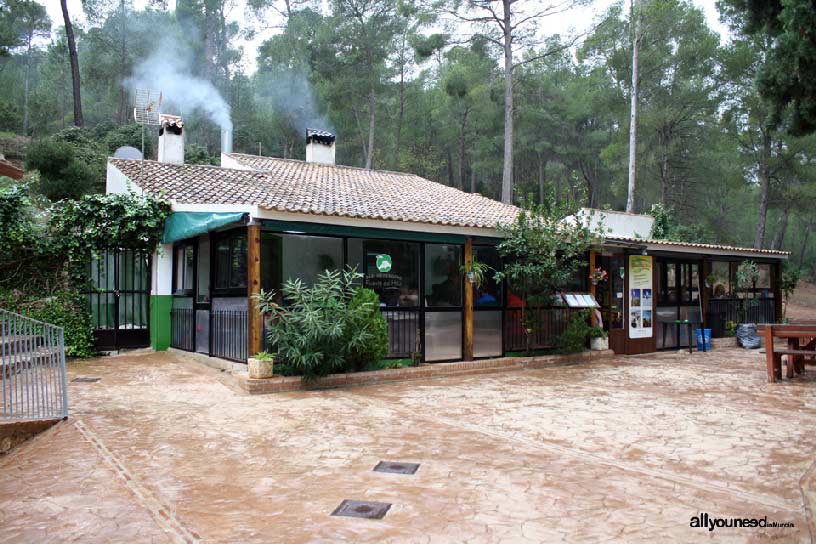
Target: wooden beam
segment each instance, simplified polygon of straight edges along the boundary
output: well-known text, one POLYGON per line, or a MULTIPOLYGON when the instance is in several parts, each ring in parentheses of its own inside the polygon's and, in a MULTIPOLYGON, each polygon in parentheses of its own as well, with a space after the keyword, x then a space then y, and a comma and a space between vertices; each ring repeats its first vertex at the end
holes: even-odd
POLYGON ((261 252, 260 248, 261 234, 260 226, 251 224, 247 226, 248 232, 247 270, 248 276, 247 280, 248 294, 248 356, 252 357, 261 350, 262 320, 256 295, 260 294, 260 269, 261 265, 260 258, 261 252))
MULTIPOLYGON (((590 250, 589 255, 589 275, 591 275, 596 267, 596 253, 594 250, 590 250)), ((590 279, 589 284, 589 292, 594 299, 596 296, 596 286, 590 279)), ((590 315, 591 315, 591 326, 596 328, 597 324, 597 320, 595 311, 592 311, 590 315)))
MULTIPOLYGON (((474 351, 473 347, 474 339, 473 306, 474 293, 473 292, 474 287, 465 275, 464 282, 464 293, 465 297, 464 304, 464 335, 463 358, 466 361, 473 360, 474 351)), ((466 268, 469 268, 473 261, 472 254, 472 239, 468 238, 465 244, 464 259, 466 268)))
POLYGON ((779 323, 782 322, 783 302, 783 295, 781 287, 782 273, 782 262, 777 262, 771 265, 771 285, 774 298, 775 322, 779 323))

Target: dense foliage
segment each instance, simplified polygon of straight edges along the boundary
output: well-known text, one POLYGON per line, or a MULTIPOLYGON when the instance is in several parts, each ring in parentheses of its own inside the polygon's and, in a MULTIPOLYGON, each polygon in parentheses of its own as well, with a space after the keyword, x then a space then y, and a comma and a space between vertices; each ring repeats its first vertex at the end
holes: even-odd
MULTIPOLYGON (((68 46, 63 28, 49 33, 36 0, 0 0, 0 111, 0 128, 34 139, 29 167, 41 169, 40 191, 55 199, 102 188, 105 157, 123 144, 141 148, 142 128, 132 124, 133 88, 162 90, 164 111, 185 114, 188 162, 213 165, 219 157, 220 127, 211 105, 222 99, 234 128, 234 151, 301 159, 305 157, 304 132, 307 127, 333 130, 338 134, 337 161, 343 164, 411 172, 465 190, 500 199, 509 163, 515 201, 532 192, 541 204, 552 193, 559 202, 622 209, 627 201, 633 22, 630 2, 614 2, 596 15, 585 36, 555 34, 545 7, 532 0, 505 3, 523 26, 510 29, 512 56, 508 59, 503 48, 508 38, 482 6, 503 10, 505 4, 465 0, 333 2, 252 0, 239 23, 229 0, 156 2, 146 4, 97 0, 82 2, 83 14, 73 13, 78 52, 86 140, 73 138, 74 158, 54 138, 74 122, 68 46), (243 46, 246 35, 275 26, 256 50, 243 46), (207 88, 213 101, 194 100, 207 88)), ((643 0, 636 3, 641 39, 637 129, 635 210, 646 214, 655 203, 670 211, 674 225, 667 237, 794 251, 792 261, 808 275, 816 269, 816 217, 808 206, 816 197, 816 136, 803 135, 814 114, 814 5, 810 0, 771 1, 723 0, 719 10, 734 32, 725 39, 710 28, 702 11, 688 0, 643 0)), ((156 157, 156 127, 146 128, 145 156, 156 157)), ((11 143, 0 135, 0 151, 11 157, 11 143)), ((558 3, 559 11, 580 2, 558 3)))
POLYGON ((511 290, 526 302, 521 311, 521 319, 528 352, 531 344, 530 340, 536 327, 543 326, 532 319, 526 309, 526 305, 550 306, 557 291, 565 289, 580 268, 585 266, 587 252, 595 245, 601 244, 606 230, 601 224, 593 230, 587 221, 576 218, 575 210, 563 205, 537 205, 527 201, 514 222, 499 229, 505 237, 496 247, 504 262, 503 270, 495 274, 497 281, 506 280, 511 290))
POLYGON ((327 270, 318 276, 313 286, 306 286, 298 279, 285 281, 281 291, 282 298, 276 292, 261 292, 258 305, 267 318, 268 341, 284 364, 293 368, 308 380, 335 372, 361 370, 380 361, 387 354, 388 340, 386 322, 380 311, 376 293, 356 285, 361 276, 354 268, 343 271, 327 270))
POLYGON ((590 314, 590 310, 582 310, 573 314, 564 331, 558 338, 558 350, 562 353, 576 353, 586 350, 588 339, 595 334, 596 329, 589 324, 590 314))
POLYGON ((77 201, 68 200, 52 205, 42 201, 40 208, 35 205, 25 185, 0 186, 0 307, 65 328, 66 353, 71 356, 90 356, 93 351, 91 319, 85 295, 89 288, 85 274, 91 256, 108 247, 154 248, 162 235, 164 220, 169 212, 169 204, 149 197, 134 195, 98 195, 86 196, 77 201))

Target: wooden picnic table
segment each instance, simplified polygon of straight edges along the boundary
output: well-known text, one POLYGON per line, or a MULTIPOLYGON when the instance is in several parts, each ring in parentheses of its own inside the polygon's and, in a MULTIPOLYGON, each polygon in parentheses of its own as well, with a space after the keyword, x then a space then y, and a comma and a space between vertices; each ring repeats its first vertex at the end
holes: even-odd
POLYGON ((781 367, 782 357, 786 356, 786 377, 791 378, 804 371, 805 359, 811 359, 816 358, 816 323, 799 323, 795 322, 787 324, 767 324, 758 326, 758 332, 763 335, 765 341, 766 359, 766 365, 769 383, 781 378, 781 367), (788 347, 779 349, 774 346, 774 338, 784 339, 788 347))

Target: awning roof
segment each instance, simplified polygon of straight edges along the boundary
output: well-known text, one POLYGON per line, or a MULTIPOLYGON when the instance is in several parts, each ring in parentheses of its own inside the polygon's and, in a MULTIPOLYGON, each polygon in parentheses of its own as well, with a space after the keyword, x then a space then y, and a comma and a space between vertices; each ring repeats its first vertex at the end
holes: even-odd
POLYGON ((175 212, 166 219, 162 243, 167 244, 200 235, 243 219, 244 212, 175 212))

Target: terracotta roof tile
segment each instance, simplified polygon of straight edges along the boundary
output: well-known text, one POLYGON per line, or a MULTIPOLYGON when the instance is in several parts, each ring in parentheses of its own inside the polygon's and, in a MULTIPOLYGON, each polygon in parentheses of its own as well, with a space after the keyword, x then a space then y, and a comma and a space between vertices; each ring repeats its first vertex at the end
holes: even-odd
POLYGON ((766 254, 770 256, 789 256, 791 252, 777 250, 749 248, 725 245, 699 243, 674 241, 661 239, 648 239, 610 235, 605 238, 610 241, 621 241, 645 244, 661 245, 694 248, 705 250, 713 250, 730 252, 735 254, 744 253, 749 253, 766 254))
POLYGON ((467 193, 411 174, 318 164, 301 161, 232 154, 230 156, 253 170, 241 170, 199 165, 174 165, 150 161, 111 159, 111 163, 135 184, 148 193, 162 193, 175 202, 189 204, 238 204, 255 205, 272 210, 312 214, 426 223, 457 226, 495 228, 498 224, 513 222, 519 209, 477 194, 467 193))

